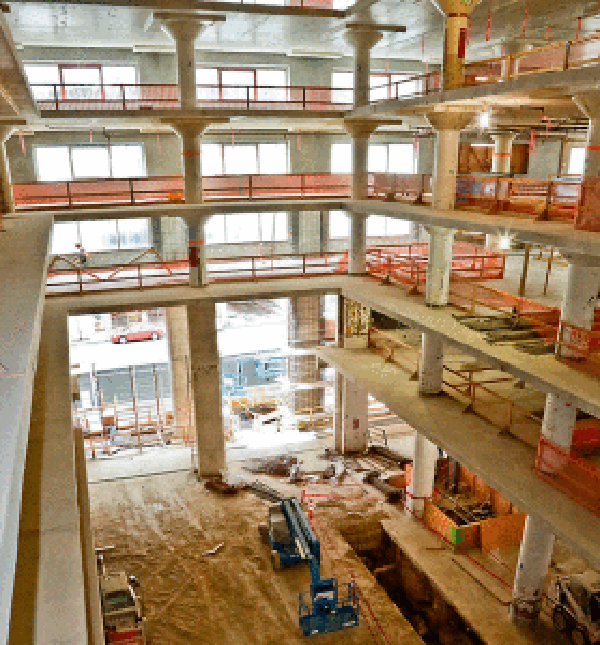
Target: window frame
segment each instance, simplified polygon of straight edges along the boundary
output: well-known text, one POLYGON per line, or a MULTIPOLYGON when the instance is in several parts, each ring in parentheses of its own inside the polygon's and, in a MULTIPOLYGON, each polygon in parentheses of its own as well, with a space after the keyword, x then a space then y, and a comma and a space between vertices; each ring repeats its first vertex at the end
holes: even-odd
MULTIPOLYGON (((271 144, 284 145, 286 149, 286 168, 285 172, 279 174, 289 174, 290 162, 290 148, 289 141, 287 138, 282 141, 245 142, 237 144, 240 146, 253 146, 255 149, 255 153, 257 173, 243 173, 243 175, 261 175, 274 174, 272 173, 261 173, 260 154, 259 155, 260 145, 271 144)), ((235 149, 235 144, 225 143, 218 141, 207 141, 203 143, 219 146, 221 159, 221 166, 224 172, 220 175, 202 175, 208 177, 216 176, 223 177, 241 176, 234 174, 228 174, 225 172, 226 168, 225 163, 225 151, 226 147, 235 149)))
MULTIPOLYGON (((255 101, 257 96, 257 91, 259 87, 257 83, 257 73, 259 70, 278 71, 284 71, 286 76, 283 89, 287 89, 290 85, 289 80, 290 71, 288 66, 271 66, 273 65, 243 66, 205 65, 196 65, 196 70, 201 69, 217 69, 217 74, 218 96, 218 101, 229 100, 233 101, 245 99, 223 99, 223 72, 253 72, 253 79, 252 90, 250 100, 255 101)), ((239 87, 248 87, 240 85, 239 87)), ((226 87, 226 90, 231 88, 226 87)))
MULTIPOLYGON (((148 246, 123 246, 121 243, 121 232, 119 226, 120 218, 101 220, 100 221, 108 223, 115 222, 116 238, 117 242, 115 247, 110 247, 97 251, 90 251, 95 254, 104 253, 109 253, 117 251, 126 251, 143 249, 147 249, 151 248, 152 236, 152 229, 150 217, 141 217, 133 219, 145 220, 146 224, 148 242, 148 246)), ((82 245, 81 222, 90 220, 77 220, 70 223, 76 226, 76 237, 78 245, 82 245)), ((72 252, 56 253, 51 248, 51 255, 76 255, 80 252, 77 250, 72 252)))

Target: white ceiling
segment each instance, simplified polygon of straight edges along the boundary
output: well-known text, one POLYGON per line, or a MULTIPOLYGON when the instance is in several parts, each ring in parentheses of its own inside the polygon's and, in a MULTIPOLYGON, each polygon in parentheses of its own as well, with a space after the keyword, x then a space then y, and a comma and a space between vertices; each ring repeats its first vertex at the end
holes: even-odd
MULTIPOLYGON (((7 19, 16 43, 25 45, 87 47, 126 47, 141 46, 159 49, 172 47, 170 39, 151 18, 152 10, 146 7, 83 4, 74 1, 66 3, 11 2, 7 19)), ((222 50, 268 52, 285 52, 293 48, 339 55, 351 55, 351 50, 344 40, 344 20, 337 18, 250 14, 235 11, 227 11, 227 21, 210 27, 197 40, 198 47, 222 50)), ((440 62, 443 18, 430 0, 383 0, 372 6, 373 15, 380 23, 406 25, 407 33, 387 33, 373 51, 375 57, 383 58, 422 59, 422 38, 425 42, 425 60, 440 62)), ((525 2, 521 0, 484 0, 473 10, 471 37, 468 49, 468 58, 477 59, 499 55, 499 43, 521 36, 525 2), (485 35, 489 10, 492 16, 491 39, 486 42, 485 35)), ((550 26, 550 41, 574 37, 577 27, 577 16, 592 16, 600 11, 595 0, 528 0, 527 39, 545 40, 550 26)), ((156 0, 156 7, 169 9, 171 3, 166 0, 156 0)), ((598 26, 590 21, 584 24, 584 31, 598 26)), ((201 3, 197 7, 205 10, 201 3)))

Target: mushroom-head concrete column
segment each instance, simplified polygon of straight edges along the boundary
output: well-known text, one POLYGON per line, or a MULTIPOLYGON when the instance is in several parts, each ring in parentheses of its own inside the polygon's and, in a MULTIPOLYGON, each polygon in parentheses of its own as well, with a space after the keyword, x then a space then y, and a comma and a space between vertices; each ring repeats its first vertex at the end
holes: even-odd
POLYGON ((355 200, 362 199, 366 199, 368 195, 368 158, 369 140, 371 135, 379 125, 371 120, 357 119, 346 119, 344 122, 344 127, 351 136, 352 162, 351 198, 355 200))
POLYGON ((435 467, 437 462, 438 452, 437 446, 429 441, 425 436, 420 433, 415 433, 415 437, 413 459, 413 463, 411 473, 411 480, 407 490, 406 509, 407 513, 417 518, 422 518, 424 513, 425 499, 430 498, 433 493, 435 473, 435 467))
POLYGON ((449 283, 452 260, 454 230, 433 226, 427 229, 430 235, 426 282, 426 305, 436 307, 448 305, 449 283))
POLYGON ((482 0, 431 0, 445 17, 444 49, 443 58, 443 89, 447 90, 461 87, 463 83, 463 70, 466 51, 468 24, 468 18, 472 10, 482 0))
POLYGON ((590 231, 600 231, 600 101, 600 89, 575 95, 573 99, 582 112, 589 120, 586 151, 586 156, 582 186, 582 198, 575 221, 575 228, 590 231))
POLYGON ((543 592, 552 554, 555 539, 550 527, 546 522, 535 516, 529 515, 526 520, 519 556, 513 591, 513 597, 510 608, 511 619, 526 622, 536 621, 541 611, 543 592))
POLYGON ((348 268, 349 275, 363 275, 367 274, 366 257, 367 242, 366 229, 367 215, 363 213, 350 212, 350 242, 348 268))
POLYGON ((437 395, 442 393, 443 381, 443 371, 444 343, 441 335, 430 332, 424 332, 422 335, 422 342, 421 355, 419 363, 419 394, 427 396, 437 395))
POLYGON ((501 77, 504 81, 509 80, 515 75, 518 69, 518 60, 517 55, 532 48, 529 41, 518 38, 503 42, 503 54, 504 58, 501 63, 501 77))
POLYGON ((154 13, 153 18, 161 23, 162 28, 172 37, 176 44, 178 67, 178 83, 180 91, 181 107, 186 110, 197 108, 196 91, 196 73, 195 40, 208 24, 217 21, 222 21, 226 19, 225 15, 211 14, 201 14, 194 12, 181 12, 159 11, 154 13))
POLYGON ((370 14, 365 21, 361 20, 360 25, 353 25, 352 21, 345 25, 349 30, 345 35, 346 40, 354 49, 354 108, 362 107, 369 104, 370 94, 370 51, 373 46, 379 42, 382 36, 381 32, 377 30, 374 21, 372 27, 368 27, 368 22, 372 21, 370 14))
POLYGON ((425 115, 429 122, 436 131, 436 137, 434 157, 433 186, 433 192, 432 207, 438 209, 454 209, 456 186, 456 178, 458 166, 458 151, 460 135, 460 131, 466 127, 473 118, 473 114, 465 111, 447 112, 430 112, 425 115))
POLYGON ((492 173, 510 173, 512 145, 516 135, 516 133, 509 132, 493 135, 492 136, 494 143, 494 149, 492 159, 492 173))
POLYGON ((368 443, 368 391, 361 385, 343 377, 342 386, 342 407, 343 413, 342 450, 343 454, 349 454, 366 450, 368 443))

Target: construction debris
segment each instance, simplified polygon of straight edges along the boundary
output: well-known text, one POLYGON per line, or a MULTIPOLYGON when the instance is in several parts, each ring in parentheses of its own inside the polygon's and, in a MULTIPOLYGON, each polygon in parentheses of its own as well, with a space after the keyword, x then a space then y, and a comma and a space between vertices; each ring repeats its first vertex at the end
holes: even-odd
POLYGON ((238 493, 244 487, 230 484, 222 479, 222 477, 214 477, 206 480, 204 485, 206 489, 226 495, 234 495, 238 493))
POLYGON ((261 482, 257 481, 245 484, 245 489, 261 498, 271 502, 278 502, 284 499, 285 495, 261 482))
POLYGON ((202 553, 203 556, 206 556, 213 555, 222 548, 225 544, 224 541, 213 548, 202 553))
POLYGON ((382 480, 378 471, 371 471, 363 479, 364 482, 371 485, 384 494, 388 503, 396 503, 404 501, 404 490, 391 486, 382 480))
POLYGON ((247 460, 244 465, 243 469, 256 474, 266 474, 284 477, 290 476, 290 472, 292 467, 298 464, 298 460, 295 456, 280 455, 275 457, 263 459, 256 458, 247 460))

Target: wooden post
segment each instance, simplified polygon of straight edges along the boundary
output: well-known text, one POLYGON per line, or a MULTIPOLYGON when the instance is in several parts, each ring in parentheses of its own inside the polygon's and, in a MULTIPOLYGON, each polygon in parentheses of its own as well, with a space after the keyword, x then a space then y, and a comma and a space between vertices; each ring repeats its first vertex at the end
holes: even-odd
POLYGON ((518 296, 524 297, 529 264, 530 253, 531 247, 531 243, 526 243, 523 263, 522 273, 520 281, 518 296))

